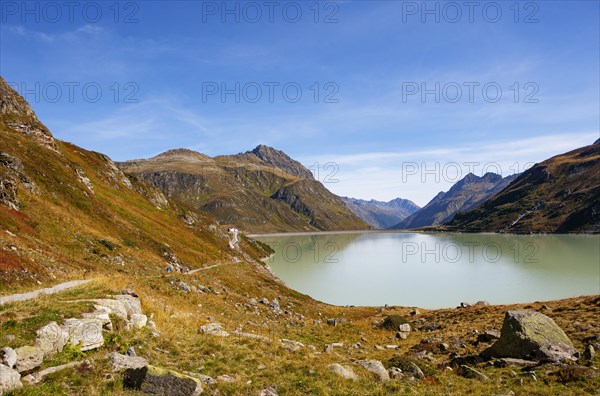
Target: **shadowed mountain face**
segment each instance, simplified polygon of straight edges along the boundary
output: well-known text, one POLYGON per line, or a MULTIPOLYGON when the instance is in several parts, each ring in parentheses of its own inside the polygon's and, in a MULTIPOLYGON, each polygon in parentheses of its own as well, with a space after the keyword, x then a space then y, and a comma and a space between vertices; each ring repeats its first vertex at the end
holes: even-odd
POLYGON ((150 159, 129 161, 117 164, 127 174, 143 180, 157 187, 167 195, 213 215, 223 224, 237 227, 247 232, 270 232, 367 229, 368 225, 350 211, 338 197, 330 192, 319 182, 314 179, 310 171, 284 153, 266 146, 259 146, 253 150, 238 155, 210 157, 185 149, 172 150, 150 159))
POLYGON ((395 225, 399 222, 420 209, 421 208, 409 200, 399 198, 386 202, 371 200, 366 200, 344 197, 342 199, 349 209, 368 224, 379 229, 386 229, 395 225))
POLYGON ((392 228, 408 229, 441 224, 452 220, 457 213, 471 210, 487 200, 502 190, 516 178, 516 174, 505 178, 497 174, 491 173, 487 173, 481 177, 475 175, 470 173, 458 182, 447 192, 441 192, 429 202, 426 206, 397 224, 392 228))
POLYGON ((451 230, 472 232, 553 233, 584 232, 600 232, 600 139, 592 145, 553 157, 532 167, 522 174, 508 187, 488 201, 474 210, 457 216, 446 226, 451 230))

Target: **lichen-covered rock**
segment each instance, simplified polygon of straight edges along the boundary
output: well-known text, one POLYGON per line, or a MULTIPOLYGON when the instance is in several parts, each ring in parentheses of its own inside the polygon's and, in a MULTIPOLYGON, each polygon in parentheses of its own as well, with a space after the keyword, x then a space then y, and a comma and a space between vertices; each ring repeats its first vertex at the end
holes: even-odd
POLYGON ((226 337, 230 334, 223 330, 222 326, 220 324, 216 323, 209 323, 211 324, 204 325, 200 327, 199 331, 201 334, 205 334, 217 336, 226 337))
POLYGON ((368 371, 375 375, 375 376, 378 381, 385 382, 390 380, 389 374, 381 362, 376 360, 362 360, 356 362, 368 371))
POLYGON ((17 355, 16 370, 20 373, 26 373, 31 371, 41 366, 44 356, 43 352, 40 348, 32 346, 24 346, 16 349, 15 351, 17 355))
POLYGON ((356 380, 359 378, 358 377, 350 367, 346 367, 341 365, 337 363, 332 363, 334 364, 329 364, 327 367, 329 371, 343 378, 352 380, 356 380))
POLYGON ((18 389, 22 388, 21 376, 18 372, 11 368, 0 364, 0 395, 12 390, 18 389))
POLYGON ((113 325, 109 315, 110 315, 109 310, 105 308, 101 308, 91 313, 83 313, 81 318, 88 319, 97 319, 102 321, 103 328, 109 331, 113 331, 113 325))
POLYGON ((102 321, 98 319, 67 319, 61 327, 68 335, 68 339, 71 344, 80 346, 82 351, 85 351, 100 348, 104 343, 104 339, 102 333, 102 321))
POLYGON ((126 306, 124 302, 116 300, 108 299, 96 299, 92 302, 96 303, 95 308, 98 310, 107 310, 111 313, 123 320, 127 320, 128 316, 128 311, 126 306))
POLYGON ((37 331, 36 345, 43 351, 44 355, 48 355, 54 353, 58 353, 62 351, 68 340, 69 334, 64 330, 55 322, 51 322, 37 331))
POLYGON ((571 341, 559 326, 549 317, 536 311, 519 310, 506 312, 500 338, 496 343, 482 353, 483 358, 495 357, 499 358, 506 357, 522 359, 531 359, 541 361, 555 361, 576 360, 576 351, 571 341))
POLYGON ((202 386, 200 380, 171 370, 159 368, 150 365, 140 368, 131 368, 126 370, 124 374, 124 382, 125 387, 143 392, 147 394, 158 395, 181 396, 196 396, 202 394, 202 386))
POLYGON ((466 378, 475 379, 479 380, 484 382, 489 381, 489 377, 485 374, 469 366, 465 365, 461 365, 457 370, 457 374, 458 374, 466 378))
POLYGON ((113 296, 114 299, 119 301, 124 304, 127 312, 127 315, 131 317, 131 315, 137 314, 141 314, 143 313, 140 300, 137 298, 127 294, 122 294, 113 296))

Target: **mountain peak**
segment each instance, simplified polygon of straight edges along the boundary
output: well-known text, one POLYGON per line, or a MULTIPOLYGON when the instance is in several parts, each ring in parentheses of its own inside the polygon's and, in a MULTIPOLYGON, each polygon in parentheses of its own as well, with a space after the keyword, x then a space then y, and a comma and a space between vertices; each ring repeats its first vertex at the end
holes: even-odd
POLYGON ((248 153, 252 154, 259 158, 261 161, 269 165, 282 170, 290 174, 290 175, 299 177, 310 180, 314 180, 313 174, 299 162, 294 160, 282 151, 262 144, 261 144, 248 153))
POLYGON ((17 92, 0 76, 0 123, 11 129, 29 137, 38 143, 54 151, 58 151, 54 138, 50 131, 40 122, 32 108, 26 100, 17 92))

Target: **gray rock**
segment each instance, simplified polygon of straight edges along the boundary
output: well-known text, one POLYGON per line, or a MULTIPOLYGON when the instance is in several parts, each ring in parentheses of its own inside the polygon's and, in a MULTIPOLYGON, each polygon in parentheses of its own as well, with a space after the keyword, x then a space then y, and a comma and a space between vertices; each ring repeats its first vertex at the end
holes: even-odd
POLYGON ((374 360, 361 360, 356 362, 375 376, 378 381, 383 382, 389 381, 390 379, 388 372, 380 361, 374 360))
POLYGON ((204 325, 200 327, 199 332, 202 334, 206 334, 216 336, 225 337, 229 336, 229 333, 224 330, 223 329, 221 325, 217 323, 209 323, 211 324, 204 325))
POLYGON ((128 348, 125 354, 130 357, 136 357, 137 355, 137 354, 134 347, 133 346, 129 348, 128 348))
POLYGON ((235 378, 232 377, 228 375, 220 375, 215 379, 219 382, 226 383, 232 383, 236 382, 235 378))
POLYGON ((478 335, 477 340, 480 342, 490 342, 499 339, 501 335, 501 333, 493 330, 488 330, 483 333, 478 335))
POLYGON ((575 356, 577 352, 572 343, 563 331, 552 319, 541 313, 535 311, 519 310, 507 312, 505 316, 500 339, 482 353, 482 357, 487 358, 495 357, 499 358, 506 357, 522 359, 531 359, 541 361, 550 361, 557 362, 569 360, 577 360, 575 356))
POLYGON ((24 346, 16 349, 15 351, 17 355, 16 370, 20 373, 27 373, 41 366, 44 356, 43 352, 40 348, 31 346, 24 346))
POLYGON ((489 302, 485 301, 477 301, 475 304, 475 305, 480 306, 489 306, 490 304, 489 302))
POLYGON ((409 334, 408 332, 397 332, 396 334, 396 338, 400 339, 405 340, 408 338, 409 334))
POLYGON ((117 295, 113 296, 114 299, 122 302, 125 306, 128 316, 135 314, 143 314, 141 303, 139 299, 130 295, 125 295, 117 295))
POLYGON ((17 360, 17 356, 16 352, 10 347, 6 347, 1 349, 0 352, 0 364, 2 364, 10 368, 14 368, 16 364, 17 360))
POLYGON ((595 356, 596 352, 594 346, 590 345, 588 345, 585 350, 583 354, 583 357, 588 360, 592 360, 595 356))
POLYGON ((69 334, 65 331, 55 322, 50 322, 50 323, 36 331, 36 344, 42 351, 44 355, 48 355, 61 352, 68 341, 69 334))
POLYGON ((110 362, 111 369, 115 372, 119 372, 124 371, 128 369, 139 369, 148 366, 148 361, 141 357, 124 355, 119 353, 113 352, 108 355, 110 362))
POLYGON ((504 367, 527 367, 534 366, 538 364, 537 362, 528 360, 512 358, 501 358, 494 362, 494 365, 501 368, 504 367))
POLYGON ((457 374, 458 374, 466 378, 475 379, 482 381, 489 381, 489 377, 483 373, 469 366, 465 365, 461 365, 457 370, 457 374))
POLYGON ((69 336, 68 340, 71 344, 80 346, 82 351, 96 349, 104 345, 104 339, 102 333, 102 321, 98 319, 67 319, 61 327, 69 336))
POLYGON ((343 378, 353 380, 358 380, 358 377, 351 368, 337 363, 332 363, 334 364, 329 364, 327 367, 329 371, 343 378))
MULTIPOLYGON (((23 377, 23 381, 30 385, 34 385, 41 382, 45 377, 51 374, 70 368, 75 367, 81 364, 83 362, 72 362, 59 366, 51 367, 35 373, 27 375, 28 376, 23 377)), ((90 363, 86 361, 88 364, 90 363)))
POLYGON ((388 373, 391 379, 399 379, 403 377, 404 376, 401 369, 396 367, 393 367, 388 370, 388 373))
POLYGON ((102 321, 103 328, 107 330, 108 331, 112 331, 113 329, 113 325, 109 315, 111 313, 106 309, 101 309, 99 310, 94 311, 96 312, 82 314, 82 318, 87 319, 97 319, 102 321))
POLYGON ((401 332, 405 332, 407 333, 411 331, 411 327, 410 324, 406 323, 399 325, 398 331, 399 330, 401 332))
POLYGON ((346 323, 347 321, 347 319, 343 318, 331 318, 327 319, 326 323, 331 326, 336 326, 339 324, 346 323))
POLYGON ((123 301, 121 301, 110 299, 96 299, 92 301, 96 304, 95 307, 98 310, 108 310, 108 312, 113 314, 123 320, 127 320, 128 316, 128 311, 123 301))
POLYGON ((135 314, 132 314, 128 322, 127 321, 126 329, 130 330, 131 329, 140 329, 146 326, 147 322, 147 317, 146 315, 134 313, 135 314))
POLYGON ((126 388, 137 390, 147 394, 156 395, 183 396, 196 396, 201 394, 203 390, 200 380, 171 370, 159 368, 154 366, 149 365, 141 368, 132 368, 125 370, 123 383, 126 388))
POLYGON ((258 300, 258 302, 265 305, 269 305, 270 304, 269 300, 265 298, 262 298, 258 300))
POLYGON ((0 395, 6 392, 22 388, 21 375, 16 371, 9 367, 0 364, 0 395))
POLYGON ((131 289, 130 289, 127 288, 120 291, 120 294, 125 295, 129 295, 133 297, 138 298, 139 297, 137 293, 131 289))
POLYGON ((275 388, 273 387, 269 387, 262 390, 258 393, 258 396, 278 396, 278 395, 275 388))
POLYGON ((198 379, 204 384, 209 385, 213 385, 217 384, 217 381, 213 378, 209 376, 201 374, 189 372, 185 373, 190 376, 198 379))
POLYGON ((409 362, 405 370, 406 374, 415 378, 420 379, 424 378, 425 376, 422 370, 414 363, 413 362, 409 362))

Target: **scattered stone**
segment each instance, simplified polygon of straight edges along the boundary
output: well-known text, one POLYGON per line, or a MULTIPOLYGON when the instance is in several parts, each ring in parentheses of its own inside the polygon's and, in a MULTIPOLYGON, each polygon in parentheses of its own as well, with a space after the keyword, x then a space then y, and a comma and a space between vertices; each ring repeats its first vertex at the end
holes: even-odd
POLYGON ((126 288, 126 289, 121 290, 120 293, 122 295, 129 295, 133 297, 138 298, 139 297, 137 293, 131 289, 126 288))
POLYGON ((382 351, 380 350, 385 350, 385 348, 379 345, 375 345, 374 348, 374 349, 378 350, 382 351))
POLYGON ((286 343, 295 345, 300 347, 304 347, 306 346, 302 343, 301 342, 287 339, 283 339, 279 340, 283 343, 286 343))
POLYGON ((343 378, 353 380, 358 380, 358 377, 351 368, 337 363, 332 363, 334 364, 329 364, 327 367, 329 371, 343 378))
POLYGON ((373 374, 374 374, 378 381, 385 382, 390 380, 390 377, 387 371, 381 362, 377 360, 360 360, 356 362, 358 364, 373 374))
POLYGON ((147 322, 147 316, 142 314, 137 314, 133 313, 131 317, 127 323, 126 328, 127 330, 134 329, 140 329, 146 326, 147 322))
POLYGON ((49 355, 54 353, 58 353, 62 351, 68 340, 69 334, 64 330, 55 322, 50 322, 50 323, 36 331, 37 338, 36 339, 36 346, 40 348, 45 355, 49 355))
POLYGON ((21 375, 16 371, 9 367, 0 364, 0 394, 4 394, 6 392, 22 388, 21 375))
POLYGON ((149 365, 144 367, 127 369, 124 374, 124 379, 123 383, 126 388, 137 390, 147 394, 158 395, 181 396, 196 396, 201 394, 203 390, 200 380, 171 370, 160 368, 149 365))
POLYGON ((472 306, 472 304, 467 302, 461 302, 460 305, 461 308, 467 308, 472 306))
POLYGON ((475 379, 482 381, 489 381, 489 377, 483 373, 469 366, 465 365, 461 365, 456 372, 460 375, 466 378, 475 379))
MULTIPOLYGON (((28 376, 23 377, 23 381, 30 385, 34 385, 39 383, 48 375, 70 368, 75 367, 83 363, 81 362, 69 362, 71 363, 64 364, 59 366, 51 367, 35 373, 27 375, 28 376)), ((90 362, 85 362, 88 363, 90 362)))
POLYGON ((441 329, 443 327, 438 323, 428 323, 421 327, 422 332, 423 331, 433 331, 441 329))
POLYGON ((331 318, 327 319, 326 323, 331 326, 336 326, 339 324, 346 323, 347 321, 347 319, 343 318, 331 318))
POLYGON ((409 314, 413 316, 419 315, 420 313, 421 312, 417 309, 415 309, 411 311, 410 312, 409 314))
POLYGON ((411 362, 409 362, 405 370, 406 374, 415 378, 420 379, 424 378, 425 376, 423 372, 415 363, 411 362))
POLYGON ((111 321, 109 316, 110 312, 109 311, 105 309, 101 309, 91 313, 86 313, 82 314, 82 318, 87 319, 97 319, 102 321, 103 328, 107 330, 107 331, 111 331, 113 330, 113 326, 112 321, 111 321))
POLYGON ((213 385, 217 384, 217 381, 211 377, 206 375, 196 373, 186 372, 186 374, 190 376, 198 379, 204 384, 209 385, 213 385))
POLYGON ((130 357, 136 357, 137 355, 134 347, 133 346, 129 348, 128 348, 125 354, 130 357))
POLYGON ((265 298, 262 298, 258 300, 258 302, 265 305, 269 305, 270 303, 270 301, 269 300, 265 298))
POLYGON ((82 351, 96 349, 104 345, 104 339, 102 333, 102 321, 98 319, 67 319, 61 327, 68 335, 69 342, 74 345, 80 345, 82 351))
POLYGON ((566 383, 575 381, 588 380, 599 377, 600 376, 600 372, 597 368, 575 365, 566 365, 553 374, 558 377, 558 381, 562 383, 566 383))
POLYGON ((396 367, 393 367, 388 370, 388 373, 391 379, 399 379, 403 377, 403 374, 401 369, 396 367))
POLYGON ((531 359, 541 361, 552 361, 556 362, 570 360, 577 360, 575 356, 576 351, 572 343, 560 327, 550 318, 540 312, 525 310, 508 311, 505 316, 500 339, 482 353, 483 358, 499 357, 497 358, 507 357, 523 359, 531 359))
POLYGON ((474 304, 477 306, 487 306, 492 305, 489 302, 485 301, 479 301, 474 304))
POLYGON ((123 303, 126 309, 128 317, 136 314, 141 314, 143 313, 140 300, 137 298, 130 295, 120 294, 122 295, 117 295, 113 296, 113 298, 123 303))
POLYGON ((258 396, 278 396, 278 395, 275 388, 273 387, 269 387, 262 390, 258 393, 258 396))
POLYGON ((594 358, 596 353, 595 350, 594 346, 588 344, 583 354, 583 357, 588 360, 592 360, 594 358))
POLYGON ((229 333, 223 330, 222 326, 215 322, 200 327, 199 332, 202 334, 206 334, 216 336, 225 337, 229 336, 229 333))
POLYGON ((228 375, 220 375, 215 379, 219 382, 226 383, 232 383, 236 382, 235 378, 232 377, 228 375))
POLYGON ((0 350, 0 364, 2 364, 12 369, 13 368, 15 367, 17 360, 17 355, 15 351, 11 348, 9 347, 5 347, 0 350))
POLYGON ((505 367, 530 367, 535 366, 538 364, 537 362, 528 360, 512 358, 501 358, 493 362, 496 367, 502 368, 505 367))
POLYGON ((31 346, 24 346, 16 349, 15 351, 17 355, 16 370, 20 373, 27 373, 41 366, 44 356, 43 352, 40 348, 31 346))
POLYGON ((148 366, 148 361, 141 357, 124 355, 119 353, 113 352, 108 355, 110 361, 110 365, 114 373, 124 371, 128 369, 139 369, 148 366))
POLYGON ((409 333, 405 332, 397 332, 396 334, 396 338, 404 340, 408 339, 409 333))
POLYGON ((300 350, 301 348, 300 346, 289 344, 283 344, 281 347, 291 352, 296 352, 300 350))
POLYGON ((398 345, 390 344, 388 345, 387 346, 386 344, 385 349, 399 349, 399 346, 398 345))
POLYGON ((237 330, 233 330, 235 331, 232 331, 232 334, 243 337, 247 338, 251 338, 258 339, 265 341, 272 341, 268 337, 251 333, 242 332, 237 330))
POLYGON ((411 332, 411 328, 410 324, 406 323, 404 324, 399 325, 398 329, 400 332, 404 332, 407 333, 411 332))
POLYGON ((332 353, 334 348, 338 347, 339 348, 343 347, 344 344, 342 343, 333 343, 329 344, 326 344, 324 348, 324 351, 327 353, 332 353))
POLYGON ((92 301, 96 304, 95 307, 98 310, 108 310, 108 312, 113 314, 123 320, 127 320, 128 316, 128 312, 126 307, 123 301, 119 301, 110 299, 96 299, 92 301))

